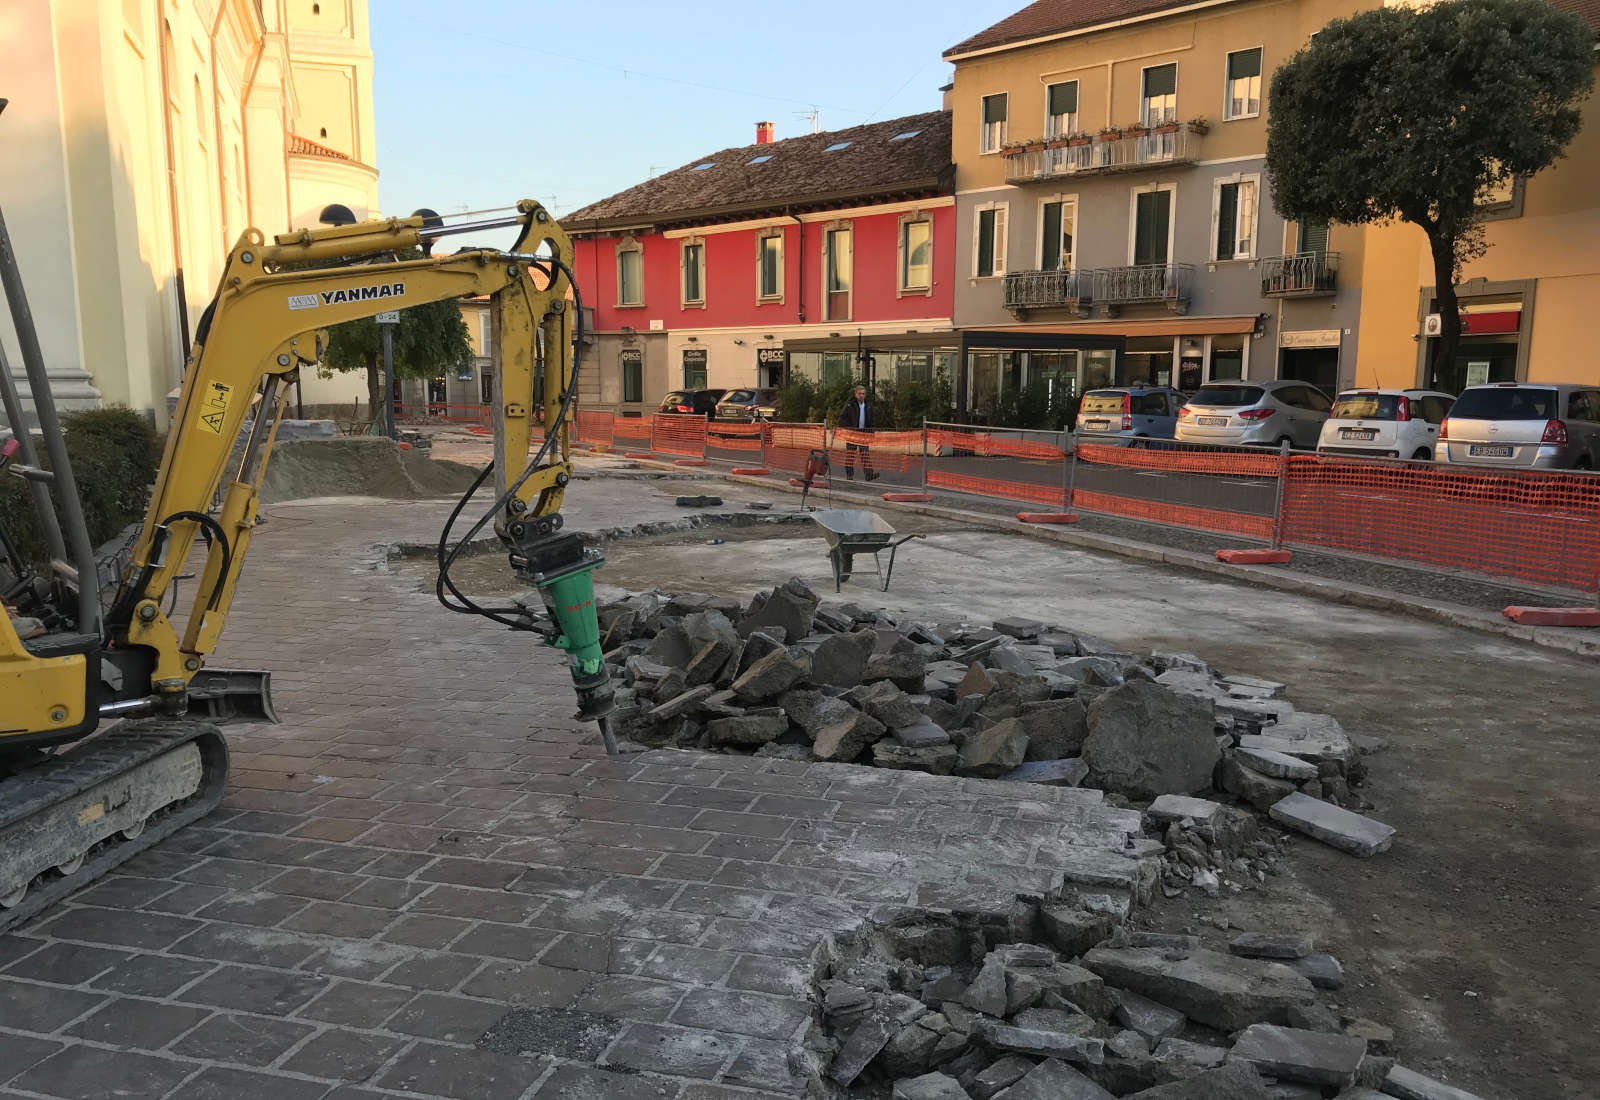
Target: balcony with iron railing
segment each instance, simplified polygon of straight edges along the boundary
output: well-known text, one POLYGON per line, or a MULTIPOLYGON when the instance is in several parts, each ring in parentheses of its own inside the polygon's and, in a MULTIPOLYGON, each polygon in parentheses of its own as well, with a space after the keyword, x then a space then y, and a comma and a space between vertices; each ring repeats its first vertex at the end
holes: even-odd
POLYGON ((1070 309, 1087 318, 1097 305, 1109 315, 1124 306, 1163 305, 1180 314, 1187 311, 1195 268, 1189 264, 1148 264, 1095 269, 1028 271, 1007 273, 1004 285, 1005 308, 1020 318, 1035 310, 1070 309))
POLYGON ((1313 251, 1261 260, 1261 295, 1270 298, 1286 298, 1328 296, 1336 294, 1339 253, 1328 251, 1313 251))
POLYGON ((1081 176, 1109 174, 1195 164, 1200 158, 1202 136, 1209 130, 1205 122, 1193 121, 1146 127, 1110 128, 1096 135, 1081 135, 1024 143, 1004 151, 1007 183, 1016 184, 1081 176))

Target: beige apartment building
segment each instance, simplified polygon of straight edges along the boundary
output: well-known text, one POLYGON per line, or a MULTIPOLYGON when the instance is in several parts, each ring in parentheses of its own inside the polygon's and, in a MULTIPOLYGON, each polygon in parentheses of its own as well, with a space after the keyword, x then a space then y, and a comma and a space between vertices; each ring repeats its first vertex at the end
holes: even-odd
MULTIPOLYGON (((118 402, 147 412, 164 425, 168 392, 178 385, 194 327, 213 294, 226 254, 244 229, 253 225, 270 234, 317 223, 326 204, 343 203, 361 219, 377 213, 377 178, 367 1, 351 0, 13 0, 0 6, 0 40, 6 44, 6 109, 0 121, 0 202, 17 248, 54 391, 66 409, 118 402)), ((355 374, 301 381, 306 406, 332 406, 364 399, 364 381, 355 374)), ((13 372, 22 370, 9 324, 0 326, 13 372)))
POLYGON ((1006 390, 1043 377, 1074 392, 1113 382, 1170 385, 1189 391, 1211 380, 1295 378, 1330 391, 1355 379, 1362 292, 1362 232, 1345 226, 1295 225, 1275 212, 1264 168, 1271 73, 1329 20, 1359 10, 1353 0, 1203 0, 1199 3, 1041 0, 950 49, 957 200, 955 324, 963 333, 962 405, 979 417, 1006 390))

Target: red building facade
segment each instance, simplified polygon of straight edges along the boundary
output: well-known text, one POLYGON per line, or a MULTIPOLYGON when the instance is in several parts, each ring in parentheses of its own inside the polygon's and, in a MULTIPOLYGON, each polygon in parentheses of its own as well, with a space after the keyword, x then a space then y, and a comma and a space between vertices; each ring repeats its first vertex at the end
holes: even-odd
POLYGON ((593 330, 582 400, 587 408, 647 413, 672 389, 736 389, 779 385, 788 372, 815 378, 867 375, 879 379, 925 380, 932 370, 954 370, 960 341, 952 332, 955 211, 949 164, 949 116, 941 111, 846 130, 723 150, 561 219, 575 242, 575 270, 593 330))

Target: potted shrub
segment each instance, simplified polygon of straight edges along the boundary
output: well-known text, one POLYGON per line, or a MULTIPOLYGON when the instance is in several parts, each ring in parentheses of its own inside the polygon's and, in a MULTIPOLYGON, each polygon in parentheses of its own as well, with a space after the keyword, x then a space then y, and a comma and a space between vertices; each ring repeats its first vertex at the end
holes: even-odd
POLYGON ((1124 129, 1114 126, 1106 126, 1100 130, 1098 136, 1103 141, 1113 141, 1119 139, 1124 136, 1124 129))
POLYGON ((1092 139, 1090 134, 1081 131, 1077 131, 1068 135, 1066 141, 1069 146, 1084 146, 1090 144, 1092 139))
POLYGON ((1176 121, 1161 123, 1154 127, 1152 132, 1156 134, 1175 134, 1179 127, 1176 121))
POLYGON ((1209 129, 1208 121, 1203 117, 1190 120, 1187 124, 1190 131, 1195 134, 1202 135, 1208 133, 1209 129))

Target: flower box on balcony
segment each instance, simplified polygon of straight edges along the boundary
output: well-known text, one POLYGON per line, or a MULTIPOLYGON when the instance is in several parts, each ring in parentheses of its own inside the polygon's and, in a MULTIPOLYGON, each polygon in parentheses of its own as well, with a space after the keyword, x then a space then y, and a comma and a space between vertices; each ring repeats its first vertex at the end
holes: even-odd
POLYGON ((1106 127, 1099 130, 1098 137, 1103 141, 1110 141, 1119 139, 1124 136, 1124 132, 1121 128, 1115 127, 1106 127))
POLYGON ((1206 135, 1209 131, 1209 124, 1204 118, 1197 118, 1188 122, 1187 125, 1190 132, 1196 135, 1206 135))
POLYGON ((1078 147, 1089 145, 1092 141, 1091 135, 1084 133, 1075 133, 1067 137, 1066 142, 1069 146, 1078 147))
POLYGON ((1179 128, 1176 123, 1165 123, 1157 126, 1153 128, 1152 132, 1159 135, 1173 134, 1177 133, 1179 128))
POLYGON ((1123 133, 1127 136, 1136 138, 1143 136, 1149 132, 1149 128, 1141 124, 1136 124, 1126 128, 1123 133))

